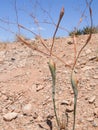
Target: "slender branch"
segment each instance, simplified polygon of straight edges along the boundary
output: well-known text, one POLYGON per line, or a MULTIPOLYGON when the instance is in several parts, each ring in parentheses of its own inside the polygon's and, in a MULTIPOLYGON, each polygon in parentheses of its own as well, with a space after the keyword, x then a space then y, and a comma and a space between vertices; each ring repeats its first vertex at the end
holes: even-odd
POLYGON ((15 1, 15 7, 16 19, 17 24, 19 33, 20 34, 19 22, 18 17, 17 4, 16 0, 15 1))
POLYGON ((74 117, 73 126, 73 130, 75 130, 76 114, 77 100, 78 92, 77 85, 77 81, 75 73, 75 70, 74 72, 76 64, 79 57, 81 53, 86 46, 89 42, 91 38, 92 34, 92 27, 93 23, 92 16, 92 11, 90 5, 91 7, 91 2, 92 2, 91 0, 89 4, 87 1, 87 0, 86 1, 86 2, 89 8, 90 17, 91 25, 91 31, 85 43, 82 47, 78 53, 78 54, 75 61, 72 69, 71 78, 71 83, 74 94, 74 112, 73 119, 74 117))
POLYGON ((56 28, 53 36, 53 40, 52 45, 50 51, 50 56, 52 54, 52 50, 54 45, 54 41, 58 28, 61 21, 63 17, 64 13, 64 8, 62 8, 60 12, 60 14, 56 28))
POLYGON ((34 13, 30 14, 31 18, 33 18, 34 22, 37 26, 39 31, 39 35, 40 35, 40 31, 39 27, 40 27, 38 19, 32 14, 34 13))
POLYGON ((82 47, 78 53, 78 54, 74 63, 73 68, 74 69, 78 59, 81 53, 86 46, 89 42, 91 40, 92 32, 93 23, 92 14, 92 10, 90 6, 92 0, 90 2, 90 4, 88 4, 89 8, 90 17, 91 27, 90 33, 85 43, 82 47))
POLYGON ((53 24, 55 24, 55 21, 54 23, 53 19, 48 11, 42 8, 39 2, 37 0, 37 3, 42 11, 44 12, 42 13, 46 13, 51 21, 52 21, 53 24))
POLYGON ((57 113, 56 105, 55 98, 55 92, 56 94, 55 90, 56 78, 56 67, 55 63, 51 60, 50 59, 49 63, 48 63, 51 74, 52 78, 52 98, 53 102, 54 112, 56 119, 57 124, 58 126, 58 130, 60 130, 60 124, 59 119, 57 113))
MULTIPOLYGON (((58 26, 54 23, 46 21, 39 21, 39 23, 45 24, 54 25, 55 27, 58 26)), ((70 33, 70 31, 64 27, 63 27, 59 25, 59 29, 60 29, 68 33, 70 33)))
POLYGON ((83 18, 85 15, 85 13, 88 7, 92 2, 94 0, 90 0, 89 4, 87 1, 88 0, 84 0, 86 1, 86 6, 83 12, 82 13, 78 23, 75 31, 79 30, 78 29, 78 28, 83 20, 83 18))
POLYGON ((0 26, 1 29, 5 31, 9 32, 13 34, 17 34, 11 30, 4 27, 0 26))
POLYGON ((77 85, 77 81, 76 76, 74 71, 72 71, 71 76, 71 83, 74 94, 74 107, 73 120, 73 130, 75 130, 75 126, 76 118, 76 113, 77 99, 78 94, 77 85))
MULTIPOLYGON (((23 26, 24 25, 19 25, 21 28, 30 32, 34 35, 38 37, 41 42, 41 43, 45 48, 49 53, 50 51, 45 44, 44 40, 39 36, 35 33, 29 29, 23 26)), ((52 52, 51 51, 51 55, 58 59, 60 61, 66 66, 70 68, 71 68, 71 66, 64 62, 62 59, 52 52)), ((31 48, 32 48, 32 47, 31 46, 31 48)))
POLYGON ((20 41, 25 44, 30 48, 39 52, 45 55, 49 56, 50 55, 42 51, 35 46, 30 45, 23 37, 19 36, 17 36, 20 41))
POLYGON ((3 20, 5 19, 0 18, 0 22, 1 22, 8 24, 12 24, 14 25, 17 24, 8 20, 3 20))

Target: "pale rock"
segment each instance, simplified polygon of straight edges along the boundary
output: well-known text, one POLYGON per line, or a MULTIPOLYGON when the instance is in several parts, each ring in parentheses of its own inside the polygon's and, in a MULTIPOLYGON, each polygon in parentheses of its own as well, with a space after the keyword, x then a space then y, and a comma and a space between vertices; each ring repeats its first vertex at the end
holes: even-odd
POLYGON ((73 106, 69 106, 66 108, 66 112, 73 112, 74 109, 73 106))
POLYGON ((19 113, 14 112, 10 112, 8 113, 3 116, 3 119, 6 121, 10 121, 16 118, 17 118, 18 114, 19 113))
POLYGON ((74 94, 73 90, 70 90, 70 94, 74 94))
POLYGON ((68 100, 63 100, 61 103, 61 105, 71 105, 72 102, 68 100))
POLYGON ((91 52, 90 48, 89 50, 88 48, 85 52, 86 54, 90 54, 91 52))
POLYGON ((89 60, 95 60, 97 57, 98 56, 89 56, 89 60))
POLYGON ((22 107, 22 111, 24 115, 31 115, 32 110, 32 106, 29 102, 29 104, 26 104, 26 105, 22 107))
POLYGON ((93 103, 95 101, 96 97, 97 96, 93 96, 89 98, 89 103, 93 103))
POLYGON ((89 117, 88 119, 87 117, 87 121, 91 122, 95 119, 93 117, 89 117))
POLYGON ((93 77, 94 79, 98 79, 98 75, 94 75, 93 77))

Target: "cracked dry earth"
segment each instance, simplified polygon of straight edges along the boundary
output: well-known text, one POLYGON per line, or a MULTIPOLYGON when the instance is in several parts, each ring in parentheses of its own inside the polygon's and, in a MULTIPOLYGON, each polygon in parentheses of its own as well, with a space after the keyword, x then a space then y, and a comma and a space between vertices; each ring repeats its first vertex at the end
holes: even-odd
MULTIPOLYGON (((52 101, 51 90, 51 75, 48 66, 47 62, 49 61, 48 57, 41 54, 37 52, 32 50, 26 46, 18 42, 11 44, 0 44, 0 130, 57 130, 57 127, 54 114, 52 101)), ((78 98, 77 105, 76 126, 76 130, 98 130, 98 34, 94 34, 89 44, 85 48, 81 54, 76 67, 76 71, 78 80, 78 98)), ((65 129, 66 130, 68 126, 68 130, 72 130, 73 114, 73 93, 70 82, 70 76, 71 70, 69 67, 65 67, 63 63, 54 58, 56 65, 57 78, 56 79, 56 100, 57 110, 59 117, 61 121, 62 129, 63 130, 63 125, 67 125, 65 129), (67 112, 68 118, 68 124, 66 118, 65 111, 67 112)), ((71 36, 67 38, 60 38, 55 40, 55 46, 53 50, 57 56, 61 57, 66 63, 72 65, 74 60, 74 44, 69 44, 72 40, 71 36)), ((88 36, 84 35, 86 36, 81 36, 77 37, 77 52, 82 47, 86 40, 88 36)), ((50 47, 51 39, 45 41, 48 47, 50 47)), ((33 41, 35 45, 39 44, 40 49, 45 50, 40 46, 38 41, 33 41)))

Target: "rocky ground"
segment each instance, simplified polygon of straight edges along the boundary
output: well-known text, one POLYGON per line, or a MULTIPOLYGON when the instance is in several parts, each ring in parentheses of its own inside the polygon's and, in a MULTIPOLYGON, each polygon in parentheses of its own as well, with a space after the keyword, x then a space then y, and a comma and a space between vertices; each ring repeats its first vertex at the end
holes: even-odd
MULTIPOLYGON (((47 63, 49 60, 48 56, 44 56, 44 55, 37 52, 18 42, 11 44, 0 44, 0 130, 57 130, 55 118, 53 108, 51 92, 51 75, 47 63)), ((89 44, 86 46, 79 59, 76 67, 76 71, 78 80, 78 98, 77 105, 76 126, 76 130, 98 130, 98 34, 94 34, 89 44)), ((57 71, 56 90, 56 100, 57 110, 61 123, 63 129, 63 125, 66 125, 66 130, 68 126, 68 130, 72 130, 73 114, 73 93, 70 82, 70 77, 71 69, 55 58, 54 59, 56 66, 57 71), (67 117, 65 111, 67 112, 68 117, 68 125, 67 123, 67 117)), ((72 38, 68 37, 69 38, 60 38, 55 40, 55 46, 53 50, 57 56, 61 57, 64 62, 72 66, 74 59, 74 46, 75 45, 71 44, 72 38)), ((77 52, 82 47, 86 40, 88 36, 83 36, 77 37, 77 52)), ((48 47, 50 47, 51 39, 45 41, 48 47)), ((38 41, 34 42, 40 49, 45 50, 40 46, 38 41)))

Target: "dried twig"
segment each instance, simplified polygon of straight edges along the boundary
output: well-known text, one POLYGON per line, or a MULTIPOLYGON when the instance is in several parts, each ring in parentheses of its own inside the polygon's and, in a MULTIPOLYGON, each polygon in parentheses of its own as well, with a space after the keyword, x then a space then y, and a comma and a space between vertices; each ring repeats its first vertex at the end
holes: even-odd
POLYGON ((90 6, 91 2, 91 0, 89 4, 88 3, 89 7, 90 18, 91 24, 91 31, 85 43, 80 50, 78 54, 74 63, 73 68, 74 68, 81 53, 86 46, 89 42, 91 40, 92 32, 93 23, 92 16, 92 10, 90 6))
MULTIPOLYGON (((77 83, 78 85, 75 73, 75 67, 78 59, 81 53, 86 46, 89 42, 91 38, 92 34, 92 28, 91 31, 85 43, 81 49, 80 50, 76 58, 72 69, 71 78, 71 83, 74 94, 74 116, 73 114, 74 118, 73 125, 73 130, 75 130, 75 126, 76 114, 77 98, 78 94, 77 83)), ((90 18, 91 24, 91 29, 92 27, 92 22, 93 24, 92 19, 92 11, 90 6, 92 1, 89 2, 91 3, 87 3, 87 0, 86 2, 89 7, 90 18)))
POLYGON ((64 8, 62 8, 60 12, 60 14, 56 28, 53 36, 53 39, 50 51, 50 56, 52 54, 52 50, 54 45, 54 41, 58 28, 64 14, 64 8))
MULTIPOLYGON (((40 36, 39 36, 35 33, 29 29, 23 26, 24 25, 19 25, 19 27, 30 32, 37 37, 38 37, 38 38, 43 46, 44 46, 47 51, 50 52, 50 51, 46 45, 44 39, 40 36)), ((52 52, 51 51, 51 55, 55 57, 56 58, 66 66, 70 68, 71 68, 71 65, 69 65, 65 62, 58 56, 52 52)), ((23 43, 25 44, 30 44, 27 42, 27 41, 23 43)), ((32 46, 29 46, 29 47, 33 49, 32 46)), ((21 39, 20 40, 21 42, 21 39)), ((22 42, 23 42, 23 41, 22 40, 22 42)), ((44 54, 44 53, 43 52, 43 54, 44 54)), ((48 57, 48 54, 47 55, 48 57)), ((49 55, 49 57, 50 57, 50 56, 49 55)))
POLYGON ((17 35, 17 38, 23 43, 33 50, 35 50, 47 56, 48 56, 50 55, 42 51, 35 46, 33 46, 26 41, 23 37, 17 35))
POLYGON ((17 4, 16 0, 15 1, 15 7, 16 19, 17 24, 19 33, 20 35, 20 30, 18 17, 17 4))

